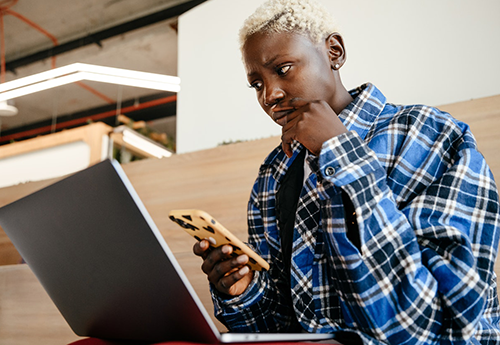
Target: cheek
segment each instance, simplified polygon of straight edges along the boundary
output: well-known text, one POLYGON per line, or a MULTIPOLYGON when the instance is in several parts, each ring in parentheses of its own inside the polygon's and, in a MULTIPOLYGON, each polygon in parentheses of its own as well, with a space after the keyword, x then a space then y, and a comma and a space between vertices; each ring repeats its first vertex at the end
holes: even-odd
POLYGON ((309 64, 306 73, 308 75, 302 76, 308 80, 309 80, 307 87, 315 96, 323 98, 329 96, 335 87, 336 83, 335 76, 327 59, 322 59, 321 56, 316 56, 318 57, 310 62, 313 62, 309 64))
POLYGON ((331 96, 335 89, 335 77, 330 69, 323 69, 317 74, 315 80, 310 86, 310 90, 314 95, 322 100, 328 100, 331 96))
POLYGON ((288 91, 288 95, 292 98, 300 98, 306 100, 317 100, 322 99, 325 92, 326 84, 323 76, 311 73, 307 73, 302 75, 289 84, 288 91))
POLYGON ((334 85, 334 77, 332 71, 323 64, 317 63, 319 64, 311 64, 299 72, 291 82, 287 84, 288 90, 288 95, 292 97, 298 97, 311 100, 323 100, 328 97, 334 85))

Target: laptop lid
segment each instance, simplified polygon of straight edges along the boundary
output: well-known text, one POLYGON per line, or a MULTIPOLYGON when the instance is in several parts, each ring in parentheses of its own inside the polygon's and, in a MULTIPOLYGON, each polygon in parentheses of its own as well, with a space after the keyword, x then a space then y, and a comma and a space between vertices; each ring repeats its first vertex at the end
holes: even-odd
POLYGON ((0 224, 70 326, 77 335, 113 339, 156 341, 179 340, 214 342, 218 340, 216 329, 160 233, 133 189, 118 163, 107 160, 82 171, 0 209, 0 224))
POLYGON ((105 160, 0 209, 0 224, 70 326, 77 335, 120 340, 160 341, 229 342, 317 340, 332 337, 324 334, 220 334, 165 241, 119 164, 114 161, 105 160))

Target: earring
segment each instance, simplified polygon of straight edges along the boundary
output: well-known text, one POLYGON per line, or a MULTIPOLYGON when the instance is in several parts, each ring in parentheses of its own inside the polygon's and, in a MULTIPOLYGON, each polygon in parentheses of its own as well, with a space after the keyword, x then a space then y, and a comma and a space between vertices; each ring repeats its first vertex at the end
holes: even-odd
POLYGON ((340 68, 339 62, 338 64, 337 62, 334 66, 334 69, 337 70, 340 68))

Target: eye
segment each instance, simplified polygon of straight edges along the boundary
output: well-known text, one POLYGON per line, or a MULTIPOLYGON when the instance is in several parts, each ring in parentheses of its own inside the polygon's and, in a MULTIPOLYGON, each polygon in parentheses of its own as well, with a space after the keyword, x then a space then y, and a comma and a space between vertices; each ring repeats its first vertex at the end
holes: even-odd
POLYGON ((290 69, 292 67, 289 65, 282 65, 284 66, 280 66, 276 69, 276 73, 281 76, 285 75, 290 69))
POLYGON ((262 82, 258 81, 255 81, 250 83, 249 88, 252 88, 256 90, 260 90, 262 86, 262 82))

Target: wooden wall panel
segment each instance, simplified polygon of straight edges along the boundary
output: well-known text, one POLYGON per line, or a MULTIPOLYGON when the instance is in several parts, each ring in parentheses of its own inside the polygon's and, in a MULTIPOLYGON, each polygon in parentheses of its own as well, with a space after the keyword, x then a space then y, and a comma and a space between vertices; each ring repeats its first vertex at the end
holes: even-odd
POLYGON ((448 112, 458 119, 469 125, 478 143, 479 149, 485 158, 491 169, 498 185, 500 181, 500 137, 499 133, 500 125, 500 95, 483 98, 440 106, 441 110, 448 112))

